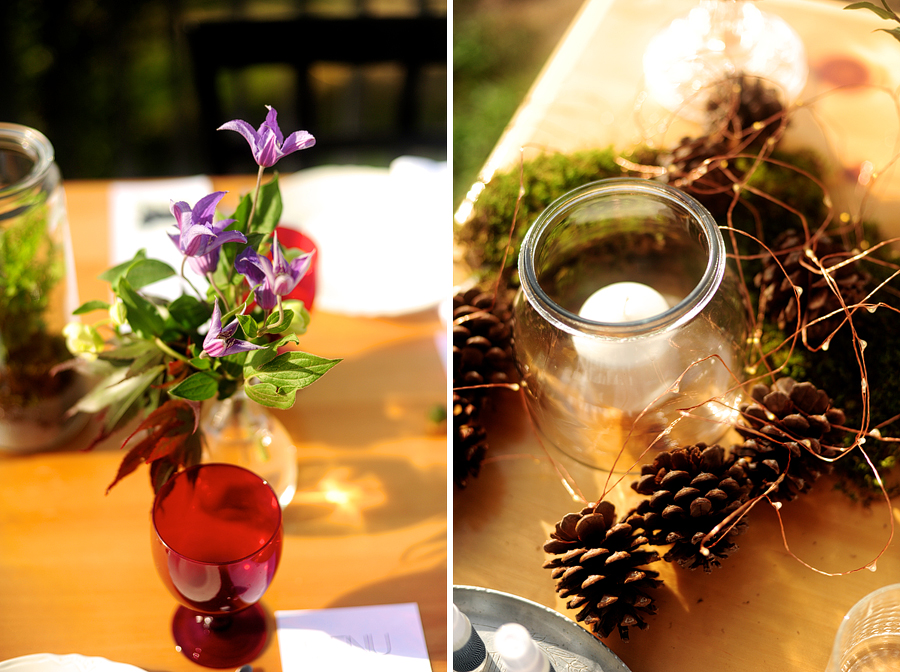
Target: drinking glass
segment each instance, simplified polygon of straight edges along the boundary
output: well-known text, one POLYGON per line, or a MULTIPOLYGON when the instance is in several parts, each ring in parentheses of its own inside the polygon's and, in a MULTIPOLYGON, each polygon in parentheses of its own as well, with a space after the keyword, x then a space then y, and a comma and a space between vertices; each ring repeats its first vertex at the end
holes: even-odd
POLYGON ((159 489, 152 508, 152 552, 157 571, 168 589, 181 604, 173 617, 172 630, 177 649, 194 662, 213 668, 235 667, 253 660, 262 651, 267 638, 266 615, 258 603, 274 577, 281 556, 283 534, 281 509, 276 494, 265 480, 245 468, 229 464, 209 463, 194 466, 178 473, 159 489))
POLYGON ((835 638, 827 672, 886 672, 900 669, 900 584, 893 584, 879 589, 867 595, 854 605, 842 620, 835 638))

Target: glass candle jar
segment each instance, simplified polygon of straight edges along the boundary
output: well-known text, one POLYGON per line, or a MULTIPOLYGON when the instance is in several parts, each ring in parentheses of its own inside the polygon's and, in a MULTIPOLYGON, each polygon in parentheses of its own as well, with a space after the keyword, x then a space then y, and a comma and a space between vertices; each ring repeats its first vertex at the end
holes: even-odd
POLYGON ((614 178, 591 183, 561 196, 539 216, 522 241, 518 267, 521 287, 514 304, 515 355, 530 413, 543 436, 562 451, 584 463, 605 469, 631 466, 633 460, 615 462, 623 447, 636 459, 663 434, 660 449, 673 439, 683 445, 714 441, 726 432, 737 411, 748 322, 735 279, 727 267, 724 240, 712 216, 699 202, 676 188, 648 180, 614 178))
POLYGON ((652 38, 643 55, 643 70, 647 90, 661 105, 687 119, 701 123, 709 119, 708 102, 716 84, 741 76, 759 78, 779 94, 784 105, 791 104, 802 92, 808 77, 808 61, 803 41, 794 29, 780 17, 760 10, 752 0, 701 0, 686 15, 677 18, 652 38))
POLYGON ((25 451, 46 448, 56 444, 83 425, 84 417, 66 417, 66 411, 85 392, 86 384, 74 370, 53 372, 54 366, 70 358, 61 332, 78 303, 63 187, 51 142, 38 131, 21 125, 0 123, 0 450, 25 451))

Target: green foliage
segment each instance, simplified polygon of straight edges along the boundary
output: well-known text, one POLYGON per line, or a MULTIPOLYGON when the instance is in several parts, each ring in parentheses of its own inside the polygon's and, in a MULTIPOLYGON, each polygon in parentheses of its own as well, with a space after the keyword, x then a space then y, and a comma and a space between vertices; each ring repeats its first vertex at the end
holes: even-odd
MULTIPOLYGON (((882 8, 870 2, 855 2, 843 8, 846 9, 865 9, 874 13, 880 18, 886 20, 892 20, 900 24, 900 18, 887 4, 884 0, 882 0, 882 8)), ((882 32, 885 32, 891 35, 900 42, 900 27, 890 29, 876 29, 882 32)))
POLYGON ((113 484, 134 469, 141 460, 152 462, 151 475, 155 484, 165 480, 166 475, 196 459, 200 444, 190 423, 196 404, 212 398, 226 399, 242 387, 250 399, 267 406, 282 409, 292 407, 298 391, 310 386, 340 361, 295 351, 282 352, 283 347, 298 344, 298 334, 305 333, 310 317, 301 301, 280 301, 274 309, 265 311, 257 306, 247 309, 253 298, 244 276, 234 271, 234 258, 247 247, 263 257, 270 249, 273 233, 281 216, 282 204, 277 177, 259 189, 254 210, 250 195, 242 200, 229 227, 245 233, 248 243, 232 242, 221 245, 218 265, 212 274, 209 291, 204 295, 187 292, 170 301, 152 295, 153 284, 176 275, 176 271, 163 262, 148 258, 142 249, 131 260, 110 269, 101 276, 109 284, 116 302, 89 301, 75 312, 82 315, 95 310, 124 311, 124 319, 110 319, 113 334, 99 354, 95 352, 90 338, 72 345, 96 359, 92 367, 104 378, 76 404, 74 410, 101 414, 101 430, 94 443, 124 428, 134 417, 145 417, 143 427, 171 448, 159 451, 143 440, 130 449, 113 484), (213 328, 222 349, 206 351, 204 341, 213 328), (220 306, 221 325, 210 325, 214 302, 220 306), (248 351, 233 346, 248 342, 258 348, 248 351), (235 332, 221 329, 235 322, 235 332))
POLYGON ((616 162, 617 153, 611 148, 566 154, 558 153, 543 153, 523 163, 520 171, 518 167, 495 175, 479 197, 471 218, 457 229, 456 237, 467 253, 466 261, 474 271, 488 275, 498 272, 509 241, 510 245, 506 268, 514 267, 522 237, 534 220, 552 201, 573 189, 589 182, 605 178, 622 176, 623 170, 616 162), (515 215, 515 228, 510 235, 515 215))
POLYGON ((472 18, 455 21, 453 33, 453 67, 454 89, 453 112, 453 143, 454 203, 459 203, 468 188, 475 182, 478 172, 539 71, 544 55, 534 51, 535 36, 527 29, 509 21, 501 23, 498 19, 485 19, 480 13, 472 18))
POLYGON ((48 235, 46 226, 47 210, 46 204, 36 204, 27 209, 25 215, 7 220, 0 232, 0 338, 0 345, 6 349, 3 359, 16 357, 39 334, 46 329, 46 313, 54 289, 64 277, 64 265, 61 247, 48 235))

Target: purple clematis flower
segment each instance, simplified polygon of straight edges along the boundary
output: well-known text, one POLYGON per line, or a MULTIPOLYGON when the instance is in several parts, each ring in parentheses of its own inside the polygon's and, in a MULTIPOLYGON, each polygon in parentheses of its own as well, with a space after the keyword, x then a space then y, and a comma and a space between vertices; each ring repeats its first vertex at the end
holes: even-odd
POLYGON ((227 192, 215 192, 200 199, 192 209, 185 201, 170 202, 170 210, 178 224, 179 234, 169 234, 172 240, 183 254, 188 257, 188 261, 192 269, 199 274, 204 276, 215 269, 218 263, 221 244, 229 242, 246 242, 245 235, 237 231, 227 231, 223 229, 236 220, 232 219, 213 221, 217 204, 227 192))
POLYGON ((276 231, 272 248, 272 260, 258 254, 249 247, 244 249, 235 260, 235 269, 247 278, 249 284, 253 288, 256 302, 263 310, 270 310, 277 305, 277 297, 287 295, 293 290, 308 271, 312 262, 313 252, 302 254, 288 263, 282 255, 276 231))
POLYGON ((241 120, 234 120, 227 122, 216 130, 232 130, 241 134, 250 144, 255 162, 262 167, 271 167, 283 157, 296 151, 308 148, 315 144, 315 138, 309 133, 303 130, 294 132, 285 140, 277 122, 277 110, 267 105, 269 111, 265 121, 256 132, 248 122, 241 120))
POLYGON ((217 298, 214 303, 214 309, 209 330, 203 341, 204 352, 211 357, 221 357, 245 351, 261 349, 266 346, 258 345, 233 337, 238 325, 238 320, 234 319, 229 325, 223 328, 220 309, 217 298))

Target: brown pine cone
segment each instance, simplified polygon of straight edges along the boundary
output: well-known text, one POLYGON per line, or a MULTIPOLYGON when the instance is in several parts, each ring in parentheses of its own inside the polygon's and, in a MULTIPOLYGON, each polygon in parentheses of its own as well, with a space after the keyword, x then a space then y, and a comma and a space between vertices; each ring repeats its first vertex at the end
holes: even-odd
POLYGON ((499 297, 496 301, 492 293, 474 288, 454 296, 453 325, 453 378, 454 388, 489 383, 505 383, 515 378, 512 349, 512 336, 510 323, 512 315, 510 297, 499 297))
POLYGON ((734 449, 735 454, 744 460, 754 487, 754 495, 763 493, 787 470, 783 480, 769 496, 777 501, 789 501, 808 490, 820 476, 831 471, 831 464, 816 457, 834 458, 845 449, 841 445, 842 431, 834 428, 845 423, 845 415, 841 409, 833 408, 828 394, 808 382, 798 383, 789 376, 777 380, 771 387, 762 383, 755 385, 751 393, 751 399, 739 407, 744 424, 735 428, 746 440, 734 449))
MULTIPOLYGON (((821 274, 812 272, 802 265, 801 261, 812 267, 812 261, 806 257, 805 248, 810 247, 820 262, 827 267, 848 256, 848 252, 843 245, 826 236, 807 242, 800 232, 789 230, 780 234, 771 246, 772 253, 763 259, 763 269, 753 281, 760 290, 760 305, 762 312, 782 330, 794 331, 798 324, 798 301, 793 286, 803 289, 799 297, 800 327, 807 327, 807 342, 815 348, 822 344, 841 324, 845 317, 840 301, 821 274), (836 311, 840 311, 830 317, 814 324, 808 323, 836 311), (782 263, 780 267, 774 256, 782 263)), ((871 278, 857 263, 850 263, 830 273, 846 305, 857 304, 865 298, 871 278)))
POLYGON ((543 567, 552 570, 551 576, 557 583, 556 589, 561 598, 570 598, 565 606, 570 609, 581 609, 575 618, 586 625, 599 637, 608 637, 615 628, 623 641, 628 641, 630 627, 647 628, 645 617, 656 613, 657 608, 647 591, 658 587, 661 583, 656 572, 643 567, 660 559, 656 552, 645 548, 648 539, 637 534, 629 523, 616 523, 615 507, 610 502, 600 502, 577 513, 566 514, 544 546, 545 551, 557 556, 545 562, 543 567))
MULTIPOLYGON (((708 106, 709 116, 705 134, 696 138, 685 137, 670 153, 660 156, 659 164, 666 169, 666 181, 696 197, 706 206, 716 212, 727 206, 734 197, 734 180, 722 170, 718 160, 746 150, 748 145, 758 146, 780 128, 779 114, 784 109, 775 90, 759 79, 743 77, 723 81, 710 96, 708 106)), ((732 173, 736 171, 734 162, 725 164, 732 173)))
POLYGON ((693 446, 660 453, 651 464, 642 466, 640 479, 632 484, 634 491, 647 496, 627 519, 628 523, 646 532, 651 544, 672 546, 662 558, 688 569, 702 568, 708 572, 739 547, 732 540, 746 529, 746 522, 742 519, 704 553, 701 545, 705 537, 749 499, 751 484, 743 467, 719 445, 710 446, 700 443, 693 446))
POLYGON ((469 479, 478 476, 487 448, 485 427, 477 420, 477 408, 466 396, 454 393, 452 410, 454 435, 453 442, 453 475, 455 484, 460 488, 465 488, 469 479))
POLYGON ((453 326, 453 416, 454 426, 453 449, 454 481, 458 487, 465 487, 470 477, 477 477, 487 449, 486 430, 477 418, 489 394, 488 390, 471 387, 486 384, 504 384, 516 379, 512 348, 511 318, 512 314, 510 296, 505 294, 495 301, 494 295, 476 288, 454 295, 453 326))

